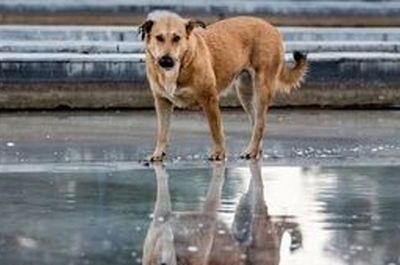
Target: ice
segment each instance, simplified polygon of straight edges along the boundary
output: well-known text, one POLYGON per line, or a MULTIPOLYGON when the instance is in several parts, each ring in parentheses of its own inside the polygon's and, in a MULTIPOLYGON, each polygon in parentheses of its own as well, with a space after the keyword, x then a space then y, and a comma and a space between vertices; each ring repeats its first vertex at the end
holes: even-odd
POLYGON ((197 252, 198 251, 198 247, 194 246, 188 246, 187 249, 189 252, 197 252))

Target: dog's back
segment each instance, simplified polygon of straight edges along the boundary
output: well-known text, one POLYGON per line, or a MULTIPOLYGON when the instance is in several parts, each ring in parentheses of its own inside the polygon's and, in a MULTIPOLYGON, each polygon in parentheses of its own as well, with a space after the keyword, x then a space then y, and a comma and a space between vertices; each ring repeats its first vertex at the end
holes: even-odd
POLYGON ((282 89, 287 90, 298 85, 304 75, 306 68, 306 58, 299 53, 295 56, 296 66, 292 69, 286 69, 284 56, 285 50, 282 37, 278 29, 266 21, 259 18, 241 16, 222 20, 208 26, 206 30, 202 29, 195 30, 205 41, 212 57, 212 62, 214 71, 217 78, 217 86, 220 91, 228 87, 238 74, 244 69, 267 69, 271 77, 271 83, 277 82, 276 89, 282 89))

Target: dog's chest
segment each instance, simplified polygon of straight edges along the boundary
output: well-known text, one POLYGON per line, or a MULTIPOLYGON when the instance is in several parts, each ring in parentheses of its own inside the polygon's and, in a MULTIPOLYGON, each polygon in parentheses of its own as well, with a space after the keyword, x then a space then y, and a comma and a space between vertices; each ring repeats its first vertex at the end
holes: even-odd
POLYGON ((166 98, 178 107, 183 108, 190 107, 194 105, 198 105, 195 99, 193 89, 190 87, 177 87, 175 83, 174 85, 176 87, 170 87, 160 88, 160 91, 159 91, 162 96, 166 98))

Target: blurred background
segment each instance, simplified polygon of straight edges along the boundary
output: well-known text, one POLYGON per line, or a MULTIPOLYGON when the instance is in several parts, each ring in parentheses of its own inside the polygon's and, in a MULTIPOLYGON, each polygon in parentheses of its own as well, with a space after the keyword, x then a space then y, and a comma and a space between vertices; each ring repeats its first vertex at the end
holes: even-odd
MULTIPOLYGON (((293 49, 308 52, 311 65, 305 86, 290 95, 281 95, 275 101, 275 106, 310 106, 339 108, 348 107, 398 107, 400 100, 399 84, 400 40, 400 1, 395 0, 279 1, 251 0, 184 1, 82 0, 63 1, 53 0, 0 0, 0 109, 64 109, 152 108, 152 100, 145 77, 143 47, 137 36, 136 27, 150 11, 158 9, 172 10, 186 17, 195 17, 211 23, 226 17, 241 15, 259 16, 278 26, 284 37, 287 48, 287 59, 290 64, 293 49)), ((223 106, 238 107, 236 99, 230 95, 223 102, 223 106)))
POLYGON ((398 26, 400 22, 399 11, 399 4, 397 0, 296 0, 277 1, 261 0, 218 0, 214 1, 176 0, 169 0, 165 1, 159 0, 76 0, 64 1, 54 0, 2 0, 1 5, 1 22, 5 24, 59 24, 78 25, 82 24, 97 25, 132 25, 142 21, 148 12, 155 9, 168 9, 185 15, 199 17, 210 22, 226 17, 237 15, 255 15, 263 17, 278 25, 307 26, 398 26))
MULTIPOLYGON (((399 191, 400 146, 400 0, 321 0, 317 1, 165 0, 0 0, 0 265, 30 264, 142 264, 142 243, 151 220, 156 194, 156 179, 153 169, 142 162, 153 150, 156 128, 152 97, 146 80, 143 44, 138 37, 137 27, 152 10, 167 9, 186 17, 194 17, 210 23, 232 16, 247 15, 262 17, 279 27, 285 41, 287 64, 293 63, 291 51, 298 50, 308 53, 310 66, 306 81, 301 88, 288 95, 279 95, 273 103, 275 108, 268 114, 268 126, 263 153, 263 181, 265 188, 265 200, 271 220, 296 225, 291 241, 298 244, 281 255, 281 264, 350 265, 400 265, 400 195, 399 191)), ((175 210, 196 211, 203 205, 210 178, 210 165, 205 161, 211 146, 208 127, 201 112, 176 112, 172 126, 171 143, 165 164, 169 171, 172 203, 175 210)), ((224 121, 229 157, 219 216, 229 226, 240 198, 246 191, 251 175, 247 163, 238 157, 250 138, 248 120, 232 93, 222 101, 224 121)))

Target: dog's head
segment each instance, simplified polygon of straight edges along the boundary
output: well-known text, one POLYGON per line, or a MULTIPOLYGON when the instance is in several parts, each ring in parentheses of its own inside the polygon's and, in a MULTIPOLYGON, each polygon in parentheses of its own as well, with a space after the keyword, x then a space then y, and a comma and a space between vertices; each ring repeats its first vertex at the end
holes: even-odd
POLYGON ((170 70, 179 65, 183 55, 189 47, 189 42, 192 31, 195 27, 200 26, 205 28, 205 23, 197 20, 188 20, 183 18, 176 14, 166 11, 156 11, 149 14, 147 19, 139 28, 139 33, 141 34, 142 40, 145 40, 146 49, 157 62, 158 65, 165 70, 170 70))

